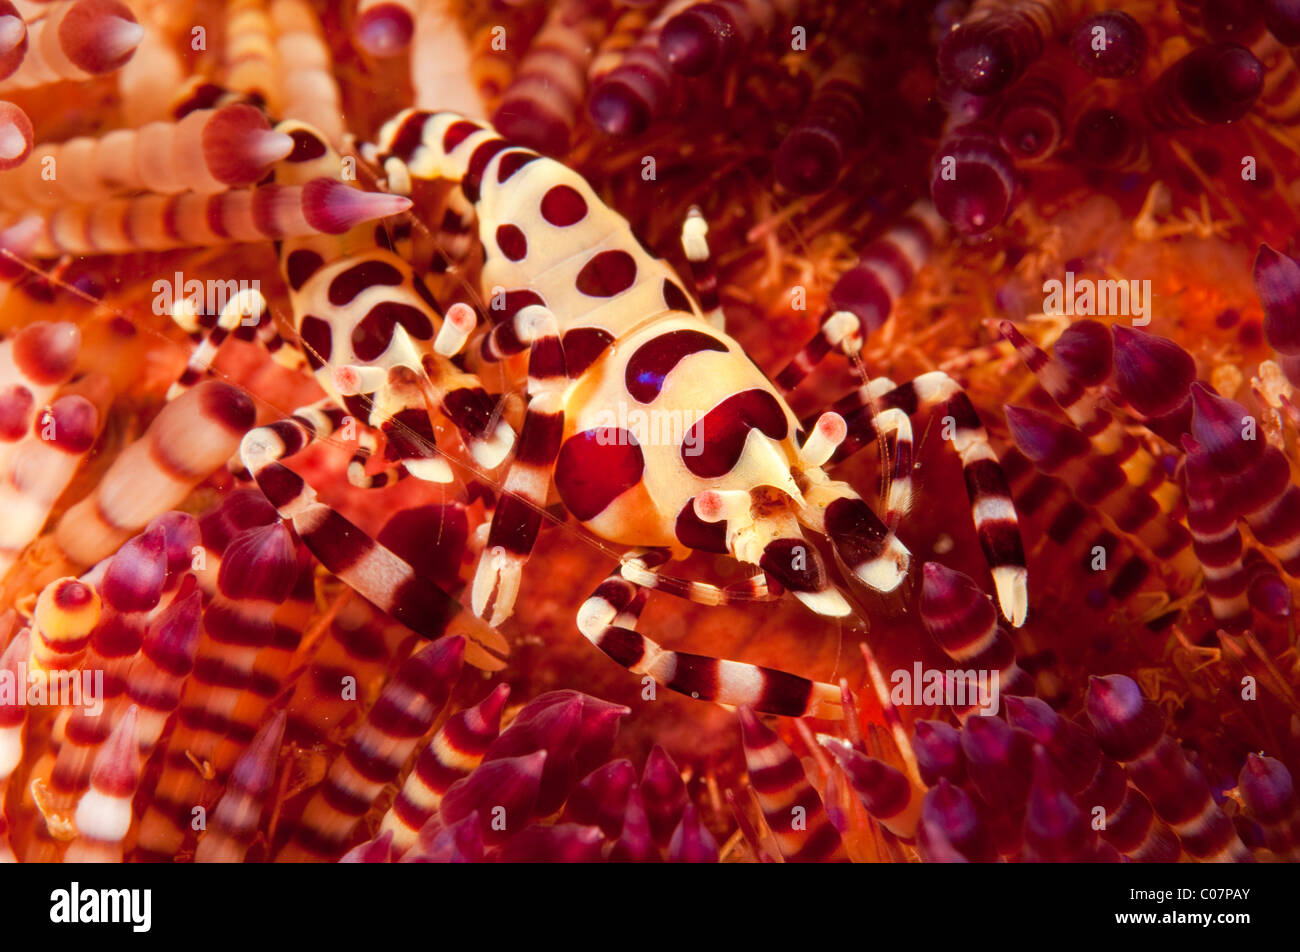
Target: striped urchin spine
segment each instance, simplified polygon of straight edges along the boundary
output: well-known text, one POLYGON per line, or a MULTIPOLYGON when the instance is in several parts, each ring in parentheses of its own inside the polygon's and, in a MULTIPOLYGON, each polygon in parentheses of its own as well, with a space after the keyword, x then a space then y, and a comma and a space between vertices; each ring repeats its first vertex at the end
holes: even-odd
POLYGON ((939 146, 931 168, 930 193, 935 209, 959 234, 973 236, 982 234, 1002 223, 1011 209, 1016 193, 1016 174, 1010 157, 993 132, 981 126, 964 126, 952 131, 939 146))
POLYGON ((1114 357, 1110 333, 1099 322, 1075 321, 1058 337, 1052 357, 1031 343, 1009 322, 1002 322, 999 328, 1054 401, 1086 437, 1097 455, 1113 459, 1122 469, 1129 484, 1152 495, 1163 513, 1176 515, 1180 504, 1178 493, 1155 458, 1134 435, 1126 431, 1119 419, 1098 404, 1099 390, 1112 373, 1114 357))
POLYGON ((797 10, 797 3, 791 0, 698 0, 674 16, 665 24, 659 43, 661 53, 674 70, 685 75, 700 75, 734 62, 786 25, 797 10))
POLYGON ((675 14, 690 5, 691 0, 672 0, 655 18, 646 24, 637 41, 619 52, 610 52, 610 62, 598 62, 600 75, 594 78, 588 102, 589 115, 599 128, 610 135, 634 135, 645 130, 651 122, 661 117, 668 108, 673 89, 673 75, 659 50, 660 36, 665 26, 675 14))
POLYGON ((826 744, 847 776, 854 791, 870 815, 889 831, 903 840, 913 840, 920 815, 923 793, 914 782, 893 766, 864 754, 847 743, 836 740, 826 744))
POLYGON ((271 20, 263 4, 254 0, 233 0, 226 7, 225 26, 228 38, 223 50, 223 87, 246 96, 253 102, 263 105, 274 112, 282 106, 278 73, 280 68, 271 20))
MULTIPOLYGON (((0 702, 0 796, 6 794, 13 774, 24 759, 24 730, 28 710, 26 705, 16 703, 16 698, 0 702)), ((16 680, 29 651, 29 635, 26 629, 18 632, 0 656, 0 675, 16 680)), ((8 832, 8 822, 5 816, 6 811, 0 810, 0 862, 6 863, 16 861, 8 832)))
POLYGON ((397 776, 407 758, 441 711, 460 672, 464 650, 463 638, 447 638, 430 644, 406 661, 386 688, 325 779, 323 787, 308 802, 296 826, 292 841, 275 857, 278 862, 331 859, 339 855, 348 836, 382 790, 397 776))
POLYGON ((1254 286, 1265 314, 1264 333, 1269 344, 1282 355, 1290 357, 1300 354, 1300 264, 1289 256, 1277 252, 1267 244, 1260 244, 1253 267, 1254 286))
MULTIPOLYGON (((922 597, 919 611, 924 626, 953 660, 970 669, 997 672, 998 691, 1018 695, 1032 692, 1032 680, 1016 665, 1015 652, 1008 634, 998 625, 997 611, 993 604, 969 577, 934 562, 927 562, 923 568, 922 597)), ((971 697, 967 703, 954 708, 953 713, 962 719, 980 708, 980 699, 971 697)))
POLYGON ((1169 67, 1156 81, 1143 99, 1147 118, 1157 127, 1163 129, 1229 123, 1242 118, 1252 107, 1262 88, 1263 66, 1249 50, 1235 43, 1217 43, 1195 49, 1169 67))
MULTIPOLYGON (((345 132, 338 84, 332 71, 333 61, 318 19, 313 9, 303 0, 271 0, 269 13, 275 33, 275 45, 279 72, 277 77, 284 101, 282 115, 295 117, 321 131, 330 143, 340 145, 345 132)), ((424 19, 433 21, 433 17, 426 14, 424 19)))
POLYGON ((286 720, 285 712, 279 712, 263 725, 233 767, 223 793, 213 809, 210 821, 199 837, 195 852, 195 862, 238 862, 244 859, 258 829, 277 776, 278 756, 283 738, 286 720))
POLYGON ((0 179, 4 202, 16 208, 90 203, 128 192, 145 191, 166 195, 189 191, 205 194, 221 192, 232 186, 250 185, 262 179, 273 163, 288 155, 294 144, 288 136, 272 131, 262 112, 248 105, 234 104, 219 109, 194 111, 178 122, 151 123, 138 130, 123 130, 98 138, 82 137, 55 144, 37 144, 34 161, 0 179), (50 168, 57 169, 57 176, 47 175, 50 168))
POLYGON ((5 570, 17 560, 23 548, 38 535, 58 498, 71 480, 93 444, 99 429, 99 413, 94 404, 79 395, 67 395, 57 399, 39 414, 2 462, 8 468, 0 482, 0 504, 9 515, 0 530, 0 571, 5 570))
POLYGON ((89 789, 79 800, 74 817, 77 834, 64 855, 64 862, 121 862, 123 855, 123 841, 130 830, 132 819, 132 799, 141 778, 142 764, 136 728, 138 709, 132 705, 126 712, 96 755, 90 774, 89 789))
POLYGON ((154 803, 142 822, 141 845, 157 853, 172 852, 177 844, 173 838, 187 827, 192 807, 205 801, 205 780, 226 778, 236 755, 253 736, 262 711, 249 695, 264 697, 277 691, 278 684, 260 685, 252 678, 256 655, 275 644, 281 635, 271 616, 289 592, 293 580, 294 550, 286 529, 279 523, 245 530, 234 538, 224 552, 215 595, 203 613, 203 635, 197 647, 193 675, 180 699, 178 720, 164 755, 165 771, 153 794, 154 803))
POLYGON ((1148 548, 1165 563, 1169 572, 1185 578, 1191 575, 1194 563, 1190 548, 1191 538, 1184 526, 1164 517, 1152 495, 1130 485, 1118 464, 1108 457, 1098 458, 1091 452, 1086 438, 1078 431, 1039 411, 1009 405, 1006 409, 1008 423, 1017 446, 1044 472, 1058 476, 1070 484, 1081 502, 1099 507, 1119 529, 1148 548))
MULTIPOLYGON (((74 830, 73 811, 87 789, 96 758, 126 708, 126 683, 132 662, 145 635, 149 613, 159 604, 166 575, 163 530, 158 527, 126 542, 109 561, 98 584, 104 608, 92 632, 82 668, 101 673, 100 703, 97 708, 83 707, 68 710, 63 731, 63 741, 55 756, 38 767, 36 782, 44 792, 37 806, 45 819, 25 852, 26 861, 52 861, 56 856, 56 841, 68 839, 74 830)), ((132 745, 137 744, 133 730, 132 745)))
POLYGON ((178 505, 198 483, 231 458, 245 429, 253 423, 253 406, 248 396, 238 389, 216 381, 206 381, 165 406, 142 437, 121 453, 92 493, 65 513, 55 529, 55 540, 70 560, 85 567, 113 553, 131 534, 143 528, 154 515, 178 505))
POLYGON ((993 0, 978 0, 960 24, 943 39, 938 52, 938 63, 942 74, 970 93, 986 96, 1000 92, 1017 79, 1040 56, 1047 41, 1058 32, 1066 4, 1060 0, 1014 0, 1004 3, 993 0))
POLYGON ((747 708, 741 708, 740 715, 742 738, 750 779, 765 820, 785 859, 792 862, 818 862, 844 859, 840 837, 828 818, 821 797, 808 781, 802 765, 783 741, 747 708))
POLYGON ((453 637, 433 642, 407 660, 391 681, 326 777, 324 786, 306 805, 289 844, 276 855, 277 863, 337 857, 343 842, 385 786, 394 779, 422 736, 437 718, 460 672, 465 640, 453 637))
POLYGON ((916 203, 878 238, 863 248, 857 263, 838 277, 830 292, 832 304, 836 309, 848 311, 857 316, 868 334, 878 331, 888 320, 897 302, 910 288, 920 270, 927 262, 936 244, 944 235, 946 227, 929 202, 923 200, 916 203))
POLYGON ((587 91, 587 71, 593 54, 596 35, 594 23, 578 0, 569 0, 555 6, 533 41, 512 82, 492 116, 493 125, 509 138, 547 154, 557 155, 565 152, 587 91))
POLYGON ((1250 624, 1250 608, 1247 590, 1249 579, 1242 560, 1243 545, 1235 514, 1224 498, 1222 482, 1195 441, 1188 437, 1183 440, 1187 454, 1184 460, 1185 490, 1188 502, 1187 518, 1195 553, 1206 574, 1205 588, 1208 601, 1216 623, 1232 633, 1242 631, 1250 624))
POLYGON ((1234 500, 1237 515, 1249 525, 1257 540, 1277 557, 1283 570, 1293 578, 1300 577, 1300 489, 1290 481, 1290 467, 1281 451, 1263 441, 1251 437, 1248 429, 1253 418, 1243 406, 1213 393, 1197 382, 1191 389, 1194 406, 1192 434, 1223 483, 1225 500, 1234 500))
POLYGON ((145 33, 128 6, 116 0, 61 0, 45 6, 42 16, 28 25, 23 43, 14 49, 26 49, 20 63, 0 84, 0 89, 26 89, 65 80, 81 81, 117 70, 131 58, 145 33))
POLYGON ((1196 378, 1196 362, 1185 349, 1170 339, 1115 323, 1111 328, 1115 346, 1114 373, 1110 390, 1148 429, 1171 445, 1179 445, 1183 434, 1190 432, 1192 409, 1190 386, 1196 378))
POLYGON ((865 95, 867 63, 861 58, 849 56, 836 59, 817 80, 811 100, 800 121, 784 138, 774 157, 774 175, 780 184, 796 194, 808 194, 826 191, 836 184, 843 172, 850 149, 860 141, 866 128, 865 95))
POLYGON ((160 740, 173 712, 180 706, 185 682, 194 667, 201 635, 201 597, 192 580, 183 583, 167 607, 151 620, 136 657, 127 672, 126 694, 137 710, 137 734, 141 753, 147 755, 160 740))
POLYGON ((258 242, 319 234, 342 234, 359 224, 401 213, 411 206, 409 200, 401 196, 363 192, 336 181, 321 178, 302 185, 270 185, 232 189, 209 195, 193 192, 111 199, 98 205, 62 205, 47 212, 29 216, 0 232, 0 246, 21 256, 54 257, 64 254, 117 254, 223 244, 229 242, 258 242))
POLYGON ((479 704, 455 715, 441 728, 419 755, 398 796, 380 824, 380 834, 391 833, 393 850, 399 857, 414 844, 422 827, 434 815, 449 788, 476 768, 497 736, 502 712, 509 694, 508 686, 500 685, 479 704))

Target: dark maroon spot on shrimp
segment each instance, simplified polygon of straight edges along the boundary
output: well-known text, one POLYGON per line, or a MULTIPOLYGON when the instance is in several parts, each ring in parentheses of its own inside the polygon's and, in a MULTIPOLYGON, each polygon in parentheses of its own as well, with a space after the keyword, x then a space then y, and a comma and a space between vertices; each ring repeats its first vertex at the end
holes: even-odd
POLYGON ((692 308, 689 298, 684 290, 675 282, 665 277, 663 284, 663 293, 665 304, 669 309, 692 313, 692 308))
POLYGON ((469 201, 475 203, 479 200, 482 175, 493 157, 509 145, 502 139, 492 139, 482 143, 476 147, 468 164, 466 173, 462 181, 462 190, 469 201))
POLYGON ((616 498, 639 482, 644 470, 644 457, 636 438, 628 430, 606 427, 577 433, 563 444, 557 458, 555 472, 556 487, 567 509, 580 521, 588 521, 603 512, 616 498))
POLYGON ((311 315, 306 315, 301 320, 299 331, 306 358, 313 371, 328 363, 332 354, 332 335, 330 326, 326 321, 311 315))
POLYGON ((410 305, 385 300, 372 307, 365 317, 354 329, 352 335, 352 345, 354 353, 359 359, 369 361, 377 359, 390 345, 395 325, 401 324, 414 339, 427 340, 432 337, 432 326, 427 317, 418 309, 410 305))
POLYGON ((824 567, 816 550, 811 548, 805 540, 798 538, 779 538, 767 544, 760 560, 760 567, 789 590, 804 592, 816 592, 825 589, 828 584, 824 567))
POLYGON ((417 276, 413 280, 412 285, 415 292, 434 313, 441 315, 442 311, 438 303, 433 294, 422 279, 417 276))
POLYGON ((443 136, 443 151, 449 153, 455 149, 459 144, 482 127, 470 121, 462 120, 454 123, 448 127, 443 136))
POLYGON ((376 260, 366 260, 341 272, 331 280, 328 295, 329 303, 340 307, 348 304, 367 288, 378 285, 387 286, 396 286, 402 284, 402 274, 397 268, 387 262, 376 260))
POLYGON ((523 308, 530 305, 538 305, 545 306, 545 300, 537 293, 528 289, 513 289, 497 294, 493 294, 487 312, 489 318, 493 324, 498 324, 513 318, 516 313, 523 308))
POLYGON ((613 340, 613 335, 603 329, 595 327, 579 327, 566 332, 563 337, 564 354, 567 374, 571 378, 577 378, 587 369, 606 351, 613 340))
POLYGON ((731 396, 711 410, 688 431, 681 448, 682 460, 692 473, 702 478, 717 478, 731 471, 739 460, 750 430, 756 428, 772 439, 779 440, 788 436, 788 422, 780 404, 774 396, 765 390, 751 389, 731 396))
POLYGON ((540 157, 536 153, 520 150, 516 150, 504 154, 498 164, 497 175, 498 184, 504 183, 521 168, 540 157))
POLYGON ((289 134, 293 142, 293 148, 284 161, 292 163, 299 163, 313 160, 326 155, 326 147, 319 137, 304 129, 298 129, 289 134))
POLYGON ((676 537, 682 544, 694 549, 725 554, 729 551, 726 545, 726 521, 710 523, 699 518, 694 509, 694 497, 692 497, 680 511, 676 520, 674 532, 676 537))
POLYGON ((625 373, 625 382, 629 394, 640 403, 649 404, 659 395, 667 375, 688 355, 703 351, 727 352, 727 347, 715 337, 697 330, 683 329, 662 334, 641 345, 628 361, 625 373))
POLYGON ((549 223, 558 227, 565 227, 581 221, 587 214, 587 203, 581 194, 569 185, 556 185, 549 189, 541 201, 540 208, 543 218, 549 223))
POLYGON ((513 224, 503 224, 497 227, 495 236, 498 247, 507 258, 513 261, 519 261, 527 255, 528 247, 527 240, 522 230, 513 224))
POLYGON ((474 437, 485 438, 494 425, 495 403, 488 393, 480 387, 460 387, 447 393, 443 400, 442 409, 444 413, 458 428, 474 437))
POLYGON ((296 291, 301 289, 306 282, 323 264, 323 258, 315 252, 305 249, 299 249, 290 253, 286 260, 286 276, 291 289, 296 291))
POLYGON ((628 289, 635 282, 637 270, 636 263, 630 254, 622 250, 609 250, 598 253, 585 264, 578 274, 576 281, 577 289, 584 294, 595 297, 612 297, 628 289))

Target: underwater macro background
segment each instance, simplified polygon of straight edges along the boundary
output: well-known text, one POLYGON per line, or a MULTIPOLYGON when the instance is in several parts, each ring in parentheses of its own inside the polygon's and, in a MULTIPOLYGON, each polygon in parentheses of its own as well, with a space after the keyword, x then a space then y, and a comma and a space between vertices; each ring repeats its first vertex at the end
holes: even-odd
MULTIPOLYGON (((0 860, 298 860, 949 861, 1292 860, 1300 856, 1300 721, 1293 582, 1300 574, 1296 385, 1300 380, 1300 267, 1290 257, 1300 204, 1300 5, 1284 2, 1050 2, 802 2, 798 0, 326 3, 303 0, 18 2, 0 5, 0 41, 26 20, 25 58, 0 85, 0 450, 3 505, 0 670, 103 670, 110 699, 102 721, 53 705, 0 704, 0 860), (96 231, 110 207, 97 183, 40 176, 50 145, 235 105, 315 123, 347 155, 405 107, 473 109, 503 133, 578 170, 653 252, 690 277, 679 234, 692 205, 704 212, 728 332, 774 377, 836 310, 855 314, 865 335, 856 361, 831 353, 790 398, 807 420, 872 379, 948 371, 970 395, 1008 475, 1028 567, 1029 614, 1018 628, 998 615, 958 464, 937 411, 915 418, 914 503, 899 532, 914 555, 911 583, 890 599, 849 588, 862 618, 835 622, 789 599, 712 607, 654 593, 639 628, 668 647, 760 664, 845 687, 845 721, 770 718, 652 689, 581 637, 574 616, 621 554, 550 506, 497 660, 475 647, 475 625, 461 616, 432 644, 382 613, 321 567, 260 494, 227 466, 243 433, 321 397, 311 374, 271 360, 257 340, 228 339, 204 383, 161 413, 195 343, 157 304, 157 280, 256 281, 291 346, 291 309, 271 241, 226 242, 213 215, 210 240, 148 251, 144 227, 96 231), (861 643, 880 671, 997 669, 1003 694, 997 716, 970 715, 965 704, 885 702, 873 686, 861 643), (1049 314, 1047 281, 1126 282, 1145 305, 1049 314), (176 478, 148 477, 153 459, 176 478)), ((334 436, 287 460, 332 507, 463 599, 502 478, 452 458, 456 481, 355 489, 345 472, 356 441, 334 436)), ((198 164, 254 167, 233 189, 260 181, 265 126, 250 118, 189 153, 156 161, 157 141, 117 139, 85 161, 65 146, 63 169, 113 162, 188 181, 198 164)), ((422 186, 387 227, 427 265, 448 195, 422 186)), ((832 470, 872 501, 883 500, 891 442, 871 440, 832 470)), ((428 281, 442 307, 462 300, 486 314, 474 253, 428 281)), ((697 552, 672 573, 727 584, 752 573, 731 560, 697 552)), ((383 173, 358 157, 359 187, 380 192, 383 173)), ((504 368, 474 367, 494 395, 508 387, 504 368)), ((145 173, 113 195, 150 193, 157 181, 145 173)))

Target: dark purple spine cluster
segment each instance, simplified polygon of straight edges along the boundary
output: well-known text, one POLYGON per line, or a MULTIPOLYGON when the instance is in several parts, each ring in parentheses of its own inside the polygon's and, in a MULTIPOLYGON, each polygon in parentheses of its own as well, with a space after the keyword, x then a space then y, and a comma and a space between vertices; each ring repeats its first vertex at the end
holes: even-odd
POLYGON ((1005 856, 1015 856, 1022 847, 1025 810, 1032 774, 1032 743, 1026 734, 1011 727, 1003 720, 989 715, 967 718, 962 731, 962 749, 966 756, 969 786, 976 795, 998 852, 1005 856))
POLYGON ((958 729, 942 721, 919 720, 914 724, 912 742, 922 781, 932 787, 942 779, 957 785, 963 783, 966 775, 965 755, 962 751, 960 733, 958 729))
MULTIPOLYGON (((1165 718, 1128 677, 1114 675, 1092 680, 1085 706, 1088 727, 1065 716, 1038 697, 1004 695, 1001 716, 968 716, 960 727, 926 719, 914 723, 912 744, 922 781, 930 787, 920 800, 915 842, 922 859, 943 862, 991 862, 1001 859, 1034 862, 1176 862, 1183 853, 1197 860, 1249 861, 1252 857, 1215 797, 1206 778, 1165 729, 1165 718)), ((1300 811, 1288 773, 1277 761, 1250 758, 1240 780, 1249 817, 1278 854, 1287 855, 1298 842, 1300 811)), ((899 772, 843 741, 826 743, 869 812, 884 828, 898 834, 892 823, 916 807, 910 782, 899 772)))
MULTIPOLYGON (((1059 772, 1060 782, 1086 817, 1091 830, 1100 825, 1099 835, 1104 844, 1131 860, 1138 862, 1171 862, 1177 859, 1180 849, 1177 839, 1155 815, 1145 796, 1126 782, 1124 771, 1115 760, 1103 754, 1095 737, 1085 728, 1059 714, 1041 699, 1010 697, 1005 701, 1008 723, 1029 734, 1037 746, 1046 752, 1059 772)), ((1097 850, 1093 855, 1105 858, 1101 844, 1089 844, 1084 851, 1097 850)))
POLYGON ((543 750, 547 755, 538 790, 538 815, 543 816, 555 811, 577 780, 605 761, 612 747, 620 721, 628 712, 626 708, 571 691, 561 691, 546 695, 531 703, 489 747, 484 756, 484 763, 543 750))
POLYGON ((1226 124, 1243 118, 1251 109, 1263 88, 1264 67, 1246 47, 1231 42, 1219 42, 1195 49, 1168 67, 1155 82, 1144 98, 1144 107, 1149 121, 1158 128, 1171 129, 1226 124))
POLYGON ((990 835, 980 817, 975 803, 967 792, 945 779, 941 779, 924 797, 917 841, 918 849, 923 859, 929 862, 994 862, 998 857, 998 852, 990 835))
MULTIPOLYGON (((400 858, 400 862, 659 862, 717 862, 720 847, 688 795, 680 770, 660 747, 653 747, 640 774, 628 760, 607 761, 619 724, 629 709, 572 691, 544 693, 523 707, 505 731, 490 744, 481 764, 449 787, 437 810, 425 821, 414 844, 400 858), (547 819, 558 812, 558 823, 547 819)), ((379 862, 388 861, 378 838, 369 843, 379 862)))
POLYGON ((1165 732, 1165 715, 1144 696, 1136 683, 1121 674, 1091 679, 1085 708, 1103 751, 1124 765, 1131 782, 1149 798, 1157 814, 1171 826, 1178 835, 1184 850, 1196 860, 1250 861, 1253 857, 1242 843, 1231 820, 1215 802, 1205 777, 1191 762, 1176 740, 1165 732))
POLYGON ((1033 774, 1026 809, 1024 859, 1039 862, 1120 862, 1120 855, 1111 845, 1099 842, 1089 825, 1087 816, 1067 790, 1063 774, 1045 748, 1035 744, 1033 774))

